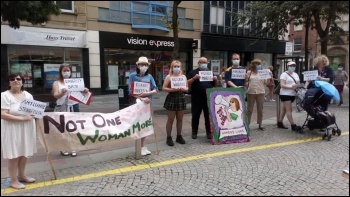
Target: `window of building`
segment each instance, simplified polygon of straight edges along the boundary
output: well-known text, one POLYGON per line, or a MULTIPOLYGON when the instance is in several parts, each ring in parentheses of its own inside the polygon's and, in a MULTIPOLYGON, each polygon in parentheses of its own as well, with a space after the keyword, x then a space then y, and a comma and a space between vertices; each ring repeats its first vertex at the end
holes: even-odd
POLYGON ((349 14, 344 14, 340 16, 342 18, 337 20, 336 21, 337 25, 343 29, 344 31, 348 32, 349 30, 349 14))
POLYGON ((296 38, 298 39, 294 39, 293 42, 293 51, 296 52, 300 52, 302 48, 302 39, 300 38, 296 38))
POLYGON ((295 26, 294 24, 294 31, 302 31, 303 27, 303 25, 301 25, 295 26))
POLYGON ((186 9, 184 8, 178 8, 178 22, 180 22, 180 29, 186 29, 193 30, 193 19, 186 18, 186 9))
POLYGON ((69 63, 72 69, 72 77, 80 78, 83 77, 82 60, 82 50, 78 48, 45 47, 39 46, 31 46, 9 45, 8 48, 8 61, 9 69, 10 73, 21 73, 24 77, 26 81, 25 82, 24 87, 31 92, 37 94, 43 94, 50 93, 52 89, 52 85, 55 80, 57 80, 59 66, 64 62, 69 63))
POLYGON ((74 13, 74 1, 55 1, 55 3, 59 6, 60 6, 61 11, 64 12, 74 13))
POLYGON ((210 10, 210 24, 213 25, 218 25, 223 26, 224 24, 225 13, 225 9, 223 8, 216 7, 212 6, 210 10))
MULTIPOLYGON (((153 76, 158 87, 161 89, 162 85, 167 74, 168 74, 170 63, 172 59, 172 51, 159 51, 139 50, 141 51, 125 49, 108 48, 104 49, 105 57, 105 69, 104 78, 106 86, 105 85, 105 90, 117 90, 119 85, 126 85, 130 82, 128 80, 130 73, 137 71, 136 70, 136 63, 137 59, 141 56, 146 56, 151 64, 148 71, 153 76)), ((188 54, 185 52, 179 52, 179 55, 182 66, 183 73, 186 75, 186 71, 188 70, 189 61, 188 63, 188 54)))

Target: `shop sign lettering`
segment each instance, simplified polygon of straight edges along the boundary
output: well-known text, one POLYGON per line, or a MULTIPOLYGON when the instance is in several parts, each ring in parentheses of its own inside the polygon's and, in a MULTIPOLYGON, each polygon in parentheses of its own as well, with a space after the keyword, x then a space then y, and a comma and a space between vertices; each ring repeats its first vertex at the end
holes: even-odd
POLYGON ((149 39, 151 40, 143 39, 142 39, 138 37, 135 38, 133 37, 129 38, 127 38, 127 40, 128 44, 133 45, 145 45, 149 46, 164 47, 174 47, 174 42, 172 41, 160 41, 149 39))

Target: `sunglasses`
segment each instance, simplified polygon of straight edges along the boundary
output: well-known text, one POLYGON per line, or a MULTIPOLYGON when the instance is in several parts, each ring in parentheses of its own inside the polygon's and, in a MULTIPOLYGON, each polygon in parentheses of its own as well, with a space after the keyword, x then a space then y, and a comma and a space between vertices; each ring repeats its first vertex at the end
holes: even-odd
POLYGON ((23 80, 20 78, 11 78, 10 81, 16 81, 14 80, 21 81, 23 80))

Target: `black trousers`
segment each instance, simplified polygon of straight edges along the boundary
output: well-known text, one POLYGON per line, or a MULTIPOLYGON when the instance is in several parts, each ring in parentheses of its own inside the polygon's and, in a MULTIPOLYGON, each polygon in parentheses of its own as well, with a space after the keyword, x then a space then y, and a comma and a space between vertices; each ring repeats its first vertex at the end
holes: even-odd
POLYGON ((203 111, 205 119, 205 124, 206 132, 208 133, 210 132, 210 128, 209 111, 207 103, 207 97, 202 95, 201 96, 193 95, 192 93, 191 98, 191 105, 192 121, 191 125, 192 127, 192 131, 198 131, 199 122, 202 111, 203 111))

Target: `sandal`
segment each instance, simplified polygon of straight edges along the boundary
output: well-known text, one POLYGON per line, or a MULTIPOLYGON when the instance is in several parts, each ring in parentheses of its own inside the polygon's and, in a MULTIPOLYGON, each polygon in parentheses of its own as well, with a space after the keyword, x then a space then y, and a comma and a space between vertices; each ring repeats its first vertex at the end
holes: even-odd
POLYGON ((20 183, 17 185, 16 186, 11 184, 10 187, 16 189, 24 189, 25 187, 25 185, 21 183, 20 183))
POLYGON ((263 131, 267 130, 266 129, 265 127, 261 126, 258 128, 263 131))
POLYGON ((31 177, 24 176, 22 177, 18 177, 18 181, 20 182, 29 183, 34 183, 36 180, 35 179, 31 177))
POLYGON ((71 154, 72 157, 76 157, 77 155, 78 154, 74 151, 72 151, 71 154))
POLYGON ((64 156, 68 156, 69 154, 69 152, 65 151, 60 151, 61 155, 64 156))

